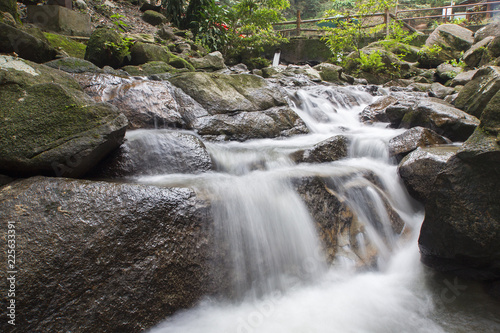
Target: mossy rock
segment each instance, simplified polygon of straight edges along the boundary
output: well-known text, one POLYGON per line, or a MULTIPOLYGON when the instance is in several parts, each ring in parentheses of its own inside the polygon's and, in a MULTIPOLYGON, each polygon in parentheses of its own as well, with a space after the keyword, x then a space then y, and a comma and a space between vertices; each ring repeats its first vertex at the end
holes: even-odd
POLYGON ((102 68, 107 65, 116 68, 120 67, 124 61, 126 54, 127 56, 128 49, 123 45, 123 41, 121 35, 113 29, 105 27, 102 27, 95 30, 92 34, 86 48, 84 59, 89 61, 102 68))
POLYGON ((215 51, 201 58, 189 58, 190 63, 197 69, 201 69, 207 71, 214 71, 222 69, 226 67, 224 61, 224 59, 220 51, 215 51))
POLYGON ((68 38, 64 36, 52 33, 44 33, 45 36, 50 44, 55 48, 60 48, 65 52, 71 57, 79 58, 84 59, 86 47, 86 45, 82 43, 77 42, 68 38))
POLYGON ((163 15, 162 14, 152 10, 148 10, 143 13, 142 19, 146 22, 154 26, 157 26, 168 22, 167 18, 163 15))
POLYGON ((122 69, 130 75, 139 76, 146 76, 150 75, 175 72, 177 70, 173 66, 161 61, 154 61, 138 66, 133 66, 131 65, 122 67, 122 69))
POLYGON ((261 69, 267 67, 271 65, 271 62, 268 60, 264 58, 260 57, 258 57, 254 58, 244 59, 243 62, 247 67, 250 70, 257 69, 261 69))
POLYGON ((103 71, 98 67, 92 63, 83 59, 71 57, 67 57, 65 58, 58 59, 45 63, 46 66, 57 69, 61 70, 68 73, 83 73, 88 72, 99 73, 103 71))
POLYGON ((0 130, 3 134, 0 138, 0 173, 12 176, 29 176, 38 174, 74 177, 82 176, 101 160, 108 153, 120 145, 127 125, 127 119, 113 106, 103 103, 97 104, 84 93, 77 82, 69 75, 56 69, 7 56, 0 56, 0 103, 2 107, 0 113, 1 120, 0 130))
POLYGON ((15 0, 0 0, 0 12, 6 12, 12 15, 12 17, 16 20, 14 21, 19 21, 19 15, 17 11, 17 1, 15 0))
POLYGON ((166 63, 176 68, 187 68, 194 71, 194 67, 185 60, 175 55, 169 51, 167 47, 152 44, 142 43, 138 42, 130 49, 131 57, 131 65, 141 65, 150 62, 154 61, 158 61, 166 63))
POLYGON ((52 60, 56 57, 57 53, 55 49, 49 44, 43 35, 40 38, 32 34, 7 24, 0 21, 0 53, 16 53, 21 57, 25 59, 40 63, 52 60))
POLYGON ((375 42, 368 45, 367 48, 376 48, 383 49, 394 54, 398 56, 403 60, 412 62, 416 62, 418 59, 418 53, 420 49, 418 47, 398 42, 391 40, 382 40, 384 41, 375 42))

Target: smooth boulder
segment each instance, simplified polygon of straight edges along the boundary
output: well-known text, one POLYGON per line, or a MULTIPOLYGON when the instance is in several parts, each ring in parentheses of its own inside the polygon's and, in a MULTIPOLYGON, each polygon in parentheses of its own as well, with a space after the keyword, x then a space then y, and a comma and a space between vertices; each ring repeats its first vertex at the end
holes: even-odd
POLYGON ((396 157, 399 161, 407 154, 420 147, 424 147, 443 144, 448 144, 452 142, 448 139, 439 135, 433 131, 429 129, 421 127, 414 127, 397 136, 393 138, 389 141, 389 147, 390 155, 396 157))
POLYGON ((461 52, 466 51, 471 47, 474 41, 473 33, 471 30, 455 24, 444 24, 437 27, 426 40, 425 45, 430 48, 437 46, 441 48, 441 52, 439 52, 439 58, 443 62, 454 59, 459 59, 461 55, 461 52))
POLYGON ((84 59, 93 63, 99 67, 110 66, 114 68, 120 67, 123 63, 127 54, 128 49, 123 44, 121 35, 114 29, 107 27, 100 27, 93 32, 87 44, 84 59))
MULTIPOLYGON (((15 222, 17 255, 16 308, 24 314, 16 317, 16 330, 21 332, 136 332, 147 330, 178 310, 192 307, 205 295, 213 295, 226 288, 228 278, 219 264, 224 256, 214 245, 211 213, 207 201, 201 199, 190 189, 86 181, 57 178, 35 177, 6 185, 0 189, 0 216, 1 226, 0 237, 6 240, 9 221, 15 222)), ((0 325, 2 331, 10 330, 10 326, 5 319, 0 325)), ((7 308, 7 297, 1 297, 0 306, 7 308)), ((7 262, 7 252, 2 250, 1 259, 7 262)), ((6 282, 6 270, 1 270, 0 277, 6 282)))

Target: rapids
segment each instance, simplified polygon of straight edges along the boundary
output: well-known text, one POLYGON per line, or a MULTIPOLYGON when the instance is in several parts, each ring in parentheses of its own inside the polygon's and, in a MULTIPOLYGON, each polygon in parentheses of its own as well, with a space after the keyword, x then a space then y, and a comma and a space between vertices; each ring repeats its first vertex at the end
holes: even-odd
POLYGON ((288 138, 254 140, 243 142, 205 142, 217 170, 199 174, 161 174, 136 177, 136 181, 147 184, 190 187, 210 198, 217 232, 221 242, 229 246, 232 282, 231 298, 224 300, 206 299, 194 308, 180 312, 149 331, 153 333, 180 332, 184 333, 295 332, 309 333, 340 332, 412 332, 500 332, 499 306, 485 296, 480 288, 473 283, 434 273, 420 263, 417 242, 419 228, 424 216, 422 208, 407 193, 398 175, 396 161, 389 156, 388 141, 405 130, 387 128, 385 124, 365 125, 359 121, 359 113, 376 98, 364 90, 354 87, 319 87, 290 90, 290 103, 312 133, 288 138), (333 262, 328 262, 313 219, 292 184, 292 180, 312 176, 329 177, 336 185, 339 193, 366 228, 356 236, 361 256, 368 251, 363 245, 369 243, 377 249, 378 256, 375 267, 360 267, 356 261, 356 254, 348 243, 340 249, 333 262), (334 162, 317 164, 294 163, 289 155, 300 149, 307 149, 335 135, 344 135, 351 140, 348 157, 334 162), (384 202, 388 202, 405 223, 403 232, 395 234, 391 228, 389 214, 384 202), (359 175, 373 173, 381 183, 378 187, 359 175), (381 223, 383 228, 376 228, 374 223, 381 223))

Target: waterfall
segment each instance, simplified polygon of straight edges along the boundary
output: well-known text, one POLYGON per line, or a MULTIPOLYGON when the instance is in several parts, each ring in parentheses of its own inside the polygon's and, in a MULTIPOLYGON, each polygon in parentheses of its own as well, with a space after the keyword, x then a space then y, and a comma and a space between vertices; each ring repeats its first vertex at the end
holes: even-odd
MULTIPOLYGON (((214 220, 219 242, 228 248, 228 258, 231 280, 230 298, 225 301, 207 299, 192 309, 180 312, 150 331, 154 333, 201 332, 257 332, 261 333, 290 332, 381 332, 455 332, 463 330, 463 324, 456 320, 461 316, 472 317, 462 311, 448 308, 439 303, 435 292, 425 282, 429 274, 419 262, 417 239, 423 213, 421 207, 410 198, 398 176, 396 163, 389 155, 387 144, 390 139, 400 134, 404 130, 365 125, 359 121, 359 113, 376 98, 361 88, 319 87, 290 90, 290 104, 309 127, 310 134, 281 139, 262 139, 243 142, 205 143, 217 169, 203 174, 165 174, 139 177, 140 182, 165 186, 190 186, 211 199, 214 220), (354 213, 349 236, 339 230, 335 259, 329 262, 316 222, 294 185, 294 179, 320 178, 327 190, 354 213), (291 157, 296 151, 313 148, 317 143, 337 135, 346 136, 350 143, 347 157, 336 161, 317 164, 295 163, 291 157)), ((489 327, 495 327, 495 317, 477 321, 471 320, 467 327, 473 331, 487 332, 489 327)))
POLYGON ((274 55, 272 65, 273 67, 277 67, 279 65, 280 61, 281 50, 277 50, 274 55))

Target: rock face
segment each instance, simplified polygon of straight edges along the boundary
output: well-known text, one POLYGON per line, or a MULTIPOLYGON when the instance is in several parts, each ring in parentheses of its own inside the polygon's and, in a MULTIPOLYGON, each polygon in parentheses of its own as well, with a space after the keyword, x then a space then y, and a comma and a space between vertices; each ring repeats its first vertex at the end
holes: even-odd
POLYGON ((118 178, 134 176, 180 173, 199 173, 211 170, 213 166, 211 158, 202 141, 193 135, 177 131, 159 130, 135 130, 137 131, 127 131, 126 140, 118 150, 101 163, 92 176, 99 178, 118 178))
POLYGON ((442 50, 439 55, 443 62, 447 60, 458 59, 462 51, 467 51, 472 45, 474 41, 473 32, 470 30, 455 24, 443 24, 434 30, 424 44, 428 47, 438 46, 442 48, 442 50))
POLYGON ((480 69, 476 72, 471 81, 466 84, 459 94, 455 102, 455 106, 476 117, 480 118, 484 109, 492 98, 496 95, 500 88, 500 67, 494 66, 489 66, 480 69))
POLYGON ((144 12, 142 17, 144 21, 152 25, 157 26, 165 23, 169 20, 163 15, 155 11, 151 10, 148 10, 144 12))
POLYGON ((279 89, 258 76, 242 74, 236 75, 198 73, 183 73, 168 79, 172 84, 180 88, 206 110, 206 114, 199 114, 189 117, 192 128, 196 129, 200 135, 222 139, 245 140, 255 138, 276 137, 282 135, 308 132, 304 124, 297 114, 288 107, 284 96, 279 89))
POLYGON ((114 68, 117 68, 121 66, 124 60, 126 52, 121 46, 122 44, 122 40, 120 34, 111 28, 103 27, 95 30, 92 34, 88 42, 85 54, 84 59, 93 63, 99 67, 110 66, 114 68))
POLYGON ((114 106, 103 103, 95 103, 85 95, 76 81, 65 73, 48 67, 6 56, 0 56, 0 100, 2 107, 3 118, 0 127, 3 134, 0 138, 0 172, 8 175, 17 176, 38 175, 36 174, 78 177, 86 173, 105 156, 121 144, 128 121, 114 106))
POLYGON ((488 46, 495 37, 489 36, 479 42, 475 44, 465 53, 463 57, 464 61, 469 67, 473 68, 479 65, 485 55, 487 55, 486 51, 488 46))
POLYGON ((433 131, 429 129, 421 127, 415 127, 408 130, 400 135, 395 137, 389 141, 389 150, 391 155, 397 157, 397 159, 400 159, 412 151, 420 147, 423 147, 441 144, 448 144, 452 142, 448 139, 439 135, 433 131))
POLYGON ((138 42, 130 49, 131 61, 132 65, 139 65, 154 61, 161 61, 166 63, 176 68, 186 68, 189 70, 194 70, 193 66, 191 65, 185 60, 176 56, 169 51, 166 47, 158 45, 144 43, 138 42))
POLYGON ((461 67, 456 67, 452 65, 447 63, 444 63, 439 65, 436 69, 436 76, 438 76, 440 80, 443 84, 450 80, 454 79, 456 77, 461 73, 464 71, 461 67))
POLYGON ((54 59, 57 54, 56 50, 51 46, 43 35, 39 36, 35 36, 22 30, 2 22, 0 22, 0 53, 16 53, 21 57, 25 59, 39 63, 47 62, 54 59))
POLYGON ((15 20, 19 20, 19 16, 17 10, 17 2, 14 0, 0 0, 0 12, 6 12, 11 14, 15 20))
POLYGON ((498 22, 494 22, 492 23, 487 25, 477 31, 474 35, 474 42, 477 43, 490 36, 496 37, 500 36, 500 23, 498 22))
MULTIPOLYGON (((149 328, 177 310, 194 305, 202 295, 213 294, 226 287, 218 264, 221 254, 212 249, 211 217, 207 203, 197 197, 191 190, 174 188, 170 189, 146 186, 53 178, 35 177, 7 185, 0 189, 0 205, 1 237, 6 240, 9 220, 15 222, 17 258, 17 288, 23 292, 16 293, 16 310, 24 312, 16 318, 16 330, 26 332, 55 332, 59 331, 90 332, 138 332, 149 328)), ((4 269, 0 273, 3 291, 6 283, 6 273, 4 269)), ((2 321, 0 328, 3 332, 9 330, 7 321, 2 321)), ((2 297, 0 303, 5 309, 7 299, 2 297)), ((2 251, 1 258, 7 263, 6 252, 2 251)))

